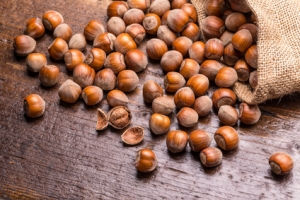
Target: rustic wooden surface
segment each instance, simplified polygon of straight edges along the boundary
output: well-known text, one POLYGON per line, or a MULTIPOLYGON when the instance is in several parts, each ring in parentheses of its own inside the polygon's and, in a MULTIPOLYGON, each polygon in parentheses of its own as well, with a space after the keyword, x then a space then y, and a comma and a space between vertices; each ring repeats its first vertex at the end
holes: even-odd
MULTIPOLYGON (((71 106, 60 101, 56 90, 71 74, 66 71, 63 63, 50 59, 46 49, 53 39, 48 31, 38 42, 38 51, 43 52, 47 55, 49 63, 56 64, 61 70, 59 83, 52 88, 45 88, 41 86, 36 75, 28 72, 25 65, 25 59, 16 57, 13 52, 13 38, 22 33, 27 19, 34 17, 41 17, 44 12, 51 9, 59 11, 75 33, 81 32, 89 20, 97 19, 105 23, 107 19, 105 15, 109 1, 95 0, 0 0, 0 7, 0 195, 0 199, 200 199, 300 199, 300 193, 300 112, 299 95, 295 94, 267 102, 260 106, 263 112, 261 119, 255 126, 247 126, 240 124, 234 127, 239 131, 241 140, 238 149, 224 153, 224 159, 220 166, 211 169, 201 166, 198 154, 191 153, 189 146, 182 154, 169 154, 165 144, 165 135, 155 136, 149 132, 148 121, 151 111, 150 107, 142 101, 142 86, 144 81, 152 79, 163 85, 163 73, 157 62, 151 62, 144 72, 139 73, 140 82, 136 90, 128 95, 130 99, 129 107, 133 113, 132 126, 139 125, 145 127, 145 139, 141 144, 132 147, 124 145, 120 138, 121 131, 110 128, 102 132, 95 131, 96 111, 98 107, 106 111, 110 110, 105 100, 93 107, 86 107, 81 99, 71 106), (276 176, 269 170, 268 157, 275 151, 285 151, 293 157, 295 164, 293 172, 286 176, 276 176), (152 148, 157 155, 159 163, 157 169, 152 173, 146 174, 138 173, 133 165, 136 153, 142 147, 152 148), (38 119, 29 119, 24 116, 23 105, 23 98, 31 93, 37 93, 46 100, 46 113, 38 119)), ((213 134, 220 125, 215 112, 213 110, 209 116, 199 119, 198 125, 190 129, 183 129, 189 132, 194 129, 201 128, 213 134)), ((172 129, 182 128, 177 125, 175 111, 170 115, 172 122, 172 129)), ((145 52, 145 42, 140 48, 145 52)))

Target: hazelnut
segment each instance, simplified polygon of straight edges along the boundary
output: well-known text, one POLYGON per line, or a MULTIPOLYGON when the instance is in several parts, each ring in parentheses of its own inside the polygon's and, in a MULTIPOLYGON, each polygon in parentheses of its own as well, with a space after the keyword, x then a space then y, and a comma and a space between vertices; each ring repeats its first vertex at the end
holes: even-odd
POLYGON ((228 126, 233 126, 237 123, 238 119, 238 112, 232 106, 228 105, 223 105, 219 108, 218 113, 218 117, 221 123, 228 126))
POLYGON ((120 72, 117 77, 117 88, 122 91, 125 92, 130 92, 134 90, 137 86, 139 82, 139 79, 137 75, 134 71, 130 70, 124 70, 120 72))
POLYGON ((213 38, 208 40, 205 45, 205 55, 208 59, 217 60, 219 61, 222 56, 224 51, 224 47, 222 41, 216 38, 213 38))
POLYGON ((229 150, 231 150, 237 147, 239 142, 239 136, 236 130, 230 126, 223 126, 219 128, 218 128, 214 135, 214 138, 216 142, 219 147, 226 151, 229 150))
POLYGON ((148 149, 142 149, 138 151, 135 161, 135 166, 137 170, 141 172, 146 173, 153 171, 157 166, 157 162, 158 164, 157 158, 155 154, 152 150, 148 149))
POLYGON ((231 66, 235 65, 235 64, 239 59, 240 58, 242 57, 241 52, 240 52, 234 48, 232 44, 231 43, 227 45, 224 49, 223 60, 227 65, 231 66))
POLYGON ((182 5, 181 9, 189 16, 191 22, 192 21, 193 23, 197 23, 198 18, 197 13, 197 11, 194 5, 190 3, 186 3, 182 5))
POLYGON ((231 32, 230 33, 227 29, 220 37, 220 39, 222 42, 224 46, 226 46, 230 44, 231 44, 232 36, 235 34, 231 32))
POLYGON ((66 41, 60 38, 56 38, 48 48, 49 55, 54 59, 56 60, 60 60, 64 59, 64 56, 65 54, 68 50, 68 44, 65 42, 66 41))
POLYGON ((183 36, 187 37, 188 38, 194 42, 198 41, 200 36, 200 29, 198 25, 192 22, 189 22, 181 32, 180 35, 183 36))
POLYGON ((248 81, 250 74, 250 68, 247 63, 246 63, 244 59, 239 59, 241 60, 238 60, 234 66, 234 68, 236 71, 238 76, 238 80, 243 82, 248 81))
POLYGON ((232 87, 237 80, 238 80, 238 76, 236 70, 234 68, 230 67, 224 67, 220 69, 217 74, 215 80, 216 85, 220 87, 232 87))
POLYGON ((108 113, 108 117, 109 125, 117 129, 122 129, 126 127, 130 124, 131 120, 132 117, 131 112, 127 107, 123 106, 119 106, 112 108, 108 113))
POLYGON ((173 41, 172 46, 172 48, 175 50, 179 51, 183 56, 184 57, 188 56, 188 52, 193 43, 193 41, 185 36, 182 36, 177 38, 173 41))
POLYGON ((135 145, 139 143, 143 140, 144 136, 144 129, 142 127, 136 126, 137 127, 132 127, 127 129, 121 136, 122 141, 126 144, 129 145, 135 145))
POLYGON ((170 50, 172 51, 166 51, 168 52, 164 53, 161 59, 160 64, 162 69, 167 72, 174 71, 180 70, 179 69, 179 68, 183 60, 183 57, 181 53, 175 50, 170 50))
POLYGON ((26 116, 33 118, 35 118, 39 117, 44 114, 45 108, 45 102, 41 96, 37 94, 31 94, 26 97, 25 96, 24 103, 24 109, 26 116))
POLYGON ((46 12, 45 12, 43 16, 42 21, 44 25, 47 30, 52 31, 60 24, 64 22, 64 20, 62 16, 59 12, 51 10, 50 10, 46 12))
POLYGON ((196 112, 197 112, 199 117, 203 117, 209 114, 212 108, 213 104, 211 98, 207 96, 201 96, 197 98, 194 103, 193 107, 196 112))
POLYGON ((235 0, 228 0, 230 6, 232 10, 237 11, 244 13, 247 13, 251 11, 249 7, 245 1, 235 0))
POLYGON ((116 38, 113 34, 109 33, 102 33, 95 38, 93 42, 93 47, 99 48, 103 50, 108 54, 115 50, 114 44, 116 39, 116 38))
POLYGON ((198 63, 194 60, 189 58, 185 59, 184 59, 181 64, 179 71, 182 76, 186 79, 188 80, 189 79, 193 76, 198 74, 200 69, 200 67, 198 63))
POLYGON ((58 90, 58 94, 61 100, 68 103, 75 103, 79 97, 82 91, 81 87, 76 83, 73 81, 69 79, 63 83, 59 88, 58 90))
POLYGON ((152 102, 155 98, 163 96, 163 90, 161 86, 159 84, 152 80, 149 80, 145 82, 143 86, 143 98, 146 103, 152 103, 152 102))
POLYGON ((127 5, 128 3, 129 8, 135 8, 139 9, 143 11, 145 11, 149 8, 150 4, 150 0, 127 0, 127 5))
POLYGON ((39 74, 39 79, 42 85, 46 87, 54 86, 58 81, 59 79, 59 75, 60 71, 58 67, 54 65, 45 65, 40 69, 39 74))
POLYGON ((146 31, 142 25, 138 24, 130 24, 132 25, 127 26, 125 30, 125 32, 129 34, 136 43, 137 45, 141 44, 144 39, 146 35, 146 31))
POLYGON ((28 35, 33 38, 38 38, 45 34, 45 28, 43 24, 41 19, 39 18, 32 18, 27 21, 26 26, 24 33, 27 35, 28 35))
POLYGON ((27 56, 26 61, 27 69, 33 72, 39 72, 42 67, 47 64, 47 60, 45 55, 41 53, 32 53, 27 56))
POLYGON ((172 0, 171 3, 171 9, 179 9, 185 4, 189 2, 189 0, 172 0))
POLYGON ((202 20, 201 25, 204 36, 208 38, 220 38, 220 37, 223 33, 225 30, 225 24, 223 20, 218 17, 214 16, 209 16, 202 20))
POLYGON ((294 166, 294 164, 293 160, 290 155, 286 154, 288 153, 280 152, 275 152, 269 159, 269 164, 271 168, 271 169, 275 174, 280 175, 285 175, 291 172, 294 166))
POLYGON ((107 96, 107 100, 108 104, 112 107, 121 106, 127 106, 129 101, 128 98, 125 93, 119 90, 115 89, 108 92, 107 96))
POLYGON ((129 9, 127 3, 122 1, 114 1, 110 3, 107 8, 107 14, 108 18, 110 18, 114 16, 117 16, 122 18, 126 11, 129 9))
POLYGON ((125 31, 126 26, 124 21, 119 17, 112 17, 108 20, 107 25, 107 32, 114 34, 116 37, 122 33, 126 32, 125 31))
POLYGON ((255 24, 249 23, 248 23, 241 25, 238 29, 238 30, 245 29, 249 30, 252 36, 254 42, 257 41, 258 29, 258 28, 255 24))
POLYGON ((159 135, 166 133, 169 130, 171 122, 168 116, 162 114, 156 113, 155 113, 151 115, 149 122, 149 126, 151 130, 154 134, 159 135))
POLYGON ((32 37, 25 35, 20 35, 14 38, 14 43, 13 43, 15 54, 18 56, 26 56, 34 51, 36 47, 36 42, 32 37))
POLYGON ((96 71, 97 71, 103 68, 105 60, 106 60, 106 54, 102 49, 96 48, 92 48, 87 54, 86 56, 85 63, 89 65, 91 67, 96 71))
POLYGON ((106 113, 102 110, 98 108, 97 111, 97 119, 96 130, 99 131, 97 130, 102 130, 106 129, 108 125, 108 121, 106 113))
POLYGON ((159 26, 159 27, 157 31, 157 38, 160 39, 165 42, 167 46, 171 46, 171 45, 176 38, 177 38, 177 34, 170 29, 167 25, 163 25, 159 26))
POLYGON ((184 88, 181 88, 175 93, 174 98, 174 102, 177 108, 180 109, 183 107, 189 107, 193 106, 193 105, 195 101, 195 97, 194 93, 190 87, 182 87, 184 88))
POLYGON ((204 42, 200 41, 196 41, 196 43, 195 41, 189 49, 188 52, 190 58, 193 59, 200 64, 202 64, 205 59, 206 59, 205 56, 205 46, 204 42))
POLYGON ((169 13, 167 19, 167 24, 171 30, 172 30, 177 33, 180 33, 182 31, 189 21, 189 15, 181 9, 172 9, 169 13))
POLYGON ((161 25, 167 25, 167 19, 168 15, 171 10, 166 11, 162 16, 161 19, 161 25))
POLYGON ((160 97, 158 97, 153 100, 152 105, 152 109, 154 113, 160 113, 158 114, 168 115, 173 112, 174 108, 175 110, 175 105, 174 100, 168 97, 164 96, 160 97))
POLYGON ((229 105, 233 106, 235 104, 236 100, 236 96, 234 92, 230 89, 226 88, 219 88, 214 92, 212 96, 213 106, 218 109, 223 105, 229 105))
POLYGON ((164 53, 168 51, 168 48, 165 42, 159 39, 153 38, 154 39, 150 39, 146 44, 146 50, 149 58, 153 59, 154 60, 160 60, 164 53))
POLYGON ((93 85, 94 80, 95 76, 95 70, 86 64, 82 63, 80 63, 74 68, 73 73, 73 80, 83 88, 87 87, 85 86, 93 85))
POLYGON ((210 81, 214 81, 217 74, 219 70, 223 67, 220 62, 219 62, 215 60, 205 60, 201 65, 200 70, 200 74, 202 74, 206 76, 209 80, 210 81))
POLYGON ((214 16, 218 16, 218 17, 222 15, 224 13, 225 9, 225 1, 223 0, 207 0, 204 6, 205 12, 208 16, 212 15, 214 16))
POLYGON ((107 57, 104 63, 104 67, 107 68, 111 69, 115 74, 117 74, 123 70, 127 69, 126 68, 124 55, 122 53, 118 52, 111 52, 107 57))
POLYGON ((86 40, 91 41, 92 41, 99 35, 105 32, 105 29, 103 25, 100 21, 96 20, 91 20, 91 22, 90 20, 84 29, 84 33, 83 33, 86 39, 86 40))
POLYGON ((166 144, 169 151, 173 153, 178 153, 184 150, 187 144, 188 140, 188 135, 185 131, 179 130, 172 130, 168 132, 166 139, 166 144))
POLYGON ((84 62, 85 58, 84 54, 82 52, 77 49, 71 49, 67 51, 64 55, 64 59, 65 65, 67 69, 68 70, 73 71, 75 67, 79 64, 84 62))
POLYGON ((204 95, 207 91, 209 87, 209 81, 207 77, 201 74, 196 74, 189 78, 189 79, 186 84, 186 86, 190 87, 192 89, 196 96, 200 96, 204 95))
POLYGON ((249 76, 249 82, 250 86, 254 89, 257 87, 258 83, 257 70, 255 70, 251 72, 249 76))
POLYGON ((193 109, 189 107, 182 107, 178 113, 177 114, 177 119, 179 124, 185 127, 191 127, 195 126, 198 122, 198 116, 197 112, 193 109))
POLYGON ((257 45, 251 45, 253 46, 249 47, 245 53, 245 60, 247 63, 247 64, 251 66, 251 67, 256 69, 258 64, 258 56, 257 45))
POLYGON ((133 72, 138 72, 142 71, 147 68, 148 63, 148 59, 147 57, 141 50, 137 49, 133 49, 129 51, 125 54, 125 62, 128 70, 129 69, 135 71, 133 72))
POLYGON ((234 48, 242 52, 244 52, 251 46, 253 39, 252 41, 252 36, 250 32, 246 29, 241 29, 234 34, 232 38, 232 44, 234 48))
POLYGON ((61 38, 65 40, 66 42, 70 42, 69 41, 72 36, 72 31, 71 27, 67 24, 65 23, 63 23, 59 25, 54 29, 53 34, 54 38, 61 38))
POLYGON ((261 112, 258 106, 259 105, 249 105, 245 103, 241 103, 239 107, 239 118, 242 123, 247 124, 253 124, 257 123, 260 118, 261 114, 261 112))
POLYGON ((147 14, 146 14, 144 19, 143 22, 143 26, 147 33, 151 35, 156 35, 157 33, 157 31, 160 25, 161 25, 161 21, 159 16, 153 13, 149 13, 147 14))
POLYGON ((83 34, 81 33, 77 33, 75 34, 70 38, 69 43, 69 48, 72 49, 77 49, 81 51, 84 51, 87 45, 87 44, 86 40, 83 34))
POLYGON ((222 152, 217 148, 213 147, 208 147, 204 149, 200 152, 200 159, 202 164, 206 167, 214 167, 220 164, 221 164, 223 156, 222 152))
POLYGON ((193 152, 199 152, 206 148, 208 148, 210 146, 212 139, 212 138, 209 133, 204 130, 198 129, 191 132, 189 138, 189 144, 193 152))
POLYGON ((170 2, 168 1, 170 0, 158 0, 154 1, 154 2, 150 4, 150 6, 148 10, 149 13, 154 13, 158 15, 160 18, 166 11, 170 10, 171 6, 170 2))
POLYGON ((181 88, 186 84, 186 80, 184 78, 180 73, 176 72, 168 72, 164 78, 164 86, 166 91, 174 93, 181 88))
POLYGON ((225 25, 228 30, 234 32, 238 31, 239 27, 246 23, 247 21, 247 20, 244 14, 239 12, 232 12, 232 13, 228 15, 225 21, 225 25))
POLYGON ((139 9, 133 8, 128 10, 127 10, 124 15, 123 18, 124 23, 125 21, 126 26, 130 25, 131 24, 142 24, 143 21, 145 17, 145 15, 143 11, 139 9))
POLYGON ((115 47, 116 51, 122 53, 122 54, 126 54, 129 51, 137 48, 137 46, 135 42, 128 33, 122 33, 118 35, 115 41, 115 47))
POLYGON ((96 86, 91 85, 86 87, 85 87, 82 92, 82 97, 85 103, 89 106, 93 106, 99 103, 103 98, 103 93, 102 89, 96 86))

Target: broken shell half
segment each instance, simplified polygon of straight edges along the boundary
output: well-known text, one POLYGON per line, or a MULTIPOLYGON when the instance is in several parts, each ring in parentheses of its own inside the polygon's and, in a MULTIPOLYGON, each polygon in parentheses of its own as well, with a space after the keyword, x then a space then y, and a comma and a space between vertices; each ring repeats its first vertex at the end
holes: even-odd
POLYGON ((131 120, 132 117, 131 112, 127 107, 123 106, 119 106, 112 108, 108 113, 108 124, 117 129, 122 129, 126 127, 130 124, 131 120))
POLYGON ((144 136, 144 129, 142 127, 136 126, 137 127, 132 127, 127 129, 121 136, 122 141, 127 144, 130 145, 135 145, 139 143, 143 140, 144 136))
POLYGON ((108 119, 106 113, 102 110, 98 108, 97 113, 97 119, 96 130, 103 130, 107 128, 108 124, 108 119))

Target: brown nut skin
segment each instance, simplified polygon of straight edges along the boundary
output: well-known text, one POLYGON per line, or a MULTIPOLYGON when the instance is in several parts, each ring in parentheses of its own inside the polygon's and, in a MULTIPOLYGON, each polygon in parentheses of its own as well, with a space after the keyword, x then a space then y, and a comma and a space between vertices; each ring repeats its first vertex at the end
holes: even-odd
POLYGON ((253 46, 249 47, 245 53, 245 60, 251 67, 256 69, 258 64, 258 56, 257 45, 251 45, 253 46))
POLYGON ((78 99, 82 91, 81 87, 76 83, 73 81, 69 79, 63 83, 59 88, 58 90, 58 94, 61 100, 68 103, 75 103, 78 99))
POLYGON ((33 72, 39 72, 39 71, 43 66, 47 64, 47 60, 46 56, 42 53, 32 53, 28 55, 26 59, 26 63, 27 69, 33 72))
POLYGON ((188 56, 188 52, 193 43, 193 41, 185 36, 181 36, 177 38, 173 41, 172 46, 173 49, 179 51, 183 56, 184 57, 188 56))
POLYGON ((186 84, 186 86, 190 87, 193 91, 197 97, 204 95, 207 91, 209 87, 209 81, 207 77, 201 74, 196 74, 189 78, 189 79, 186 84))
POLYGON ((232 12, 232 13, 228 15, 225 21, 225 25, 228 30, 234 32, 238 31, 239 27, 246 23, 247 21, 247 20, 244 14, 239 12, 232 12))
POLYGON ((161 96, 163 97, 158 97, 153 100, 152 105, 152 109, 154 113, 160 113, 158 114, 168 115, 173 112, 176 106, 175 105, 174 100, 169 97, 165 96, 161 96))
POLYGON ((215 60, 205 60, 201 65, 200 70, 200 74, 202 74, 206 76, 209 80, 210 81, 214 81, 217 74, 219 70, 223 67, 221 63, 215 60))
POLYGON ((122 33, 124 33, 126 28, 125 22, 119 17, 112 17, 108 20, 107 25, 107 32, 114 34, 116 37, 122 33))
POLYGON ((223 156, 222 151, 217 148, 213 147, 209 147, 204 149, 200 152, 200 160, 202 164, 206 167, 214 167, 220 164, 221 164, 223 156))
POLYGON ((26 56, 33 52, 35 52, 34 51, 36 47, 36 41, 31 37, 27 35, 20 35, 16 37, 15 36, 13 45, 14 47, 14 51, 17 56, 26 56))
POLYGON ((179 130, 172 130, 168 132, 166 139, 166 144, 169 151, 173 153, 178 153, 184 150, 187 144, 188 140, 188 135, 185 131, 179 130))
POLYGON ((143 86, 143 98, 146 103, 152 103, 152 102, 155 98, 163 96, 163 90, 161 86, 159 84, 152 80, 149 80, 145 82, 143 86))
POLYGON ((50 87, 55 85, 58 81, 59 79, 59 75, 60 71, 58 67, 54 65, 45 65, 40 69, 39 74, 39 79, 42 85, 46 87, 50 87))
POLYGON ((61 38, 65 40, 66 42, 70 42, 69 41, 72 36, 72 31, 71 27, 67 24, 65 23, 63 23, 59 25, 54 29, 53 34, 54 38, 61 38))
POLYGON ((72 71, 73 71, 75 67, 79 64, 84 62, 85 61, 85 57, 83 53, 77 49, 71 49, 69 50, 65 53, 64 58, 65 65, 67 69, 67 70, 72 71))
POLYGON ((223 0, 207 0, 205 4, 205 8, 204 8, 207 15, 209 16, 211 15, 220 17, 218 16, 220 16, 224 13, 225 9, 225 1, 223 0))
POLYGON ((204 42, 200 41, 197 41, 192 44, 192 45, 189 49, 188 53, 190 58, 193 59, 200 64, 202 64, 205 59, 206 59, 205 56, 205 46, 204 42))
POLYGON ((161 25, 161 21, 159 16, 153 13, 149 13, 147 14, 146 14, 144 19, 143 22, 143 26, 147 33, 151 35, 156 35, 157 33, 157 31, 160 25, 161 25))
POLYGON ((104 67, 107 68, 111 69, 115 74, 117 74, 122 71, 126 69, 125 59, 123 54, 119 52, 111 52, 107 57, 104 63, 104 67))
POLYGON ((218 128, 214 135, 214 138, 218 146, 222 149, 226 151, 234 149, 238 146, 239 140, 239 136, 236 130, 230 126, 223 126, 219 128, 218 128))
POLYGON ((131 127, 124 131, 124 132, 121 136, 122 141, 126 144, 129 145, 135 145, 141 142, 143 142, 142 141, 144 137, 144 129, 142 127, 136 126, 135 127, 131 127))
POLYGON ((28 35, 33 38, 38 38, 44 35, 45 32, 45 28, 43 24, 41 19, 39 18, 33 18, 29 19, 26 23, 26 26, 24 32, 27 36, 28 35))
POLYGON ((94 39, 93 43, 93 47, 99 48, 103 50, 108 54, 115 50, 115 44, 116 36, 112 35, 114 34, 108 33, 107 32, 99 35, 94 39))
POLYGON ((103 69, 97 72, 96 76, 95 74, 94 85, 95 85, 99 87, 103 90, 108 91, 113 90, 116 86, 116 76, 111 69, 107 68, 105 69, 103 69))
POLYGON ((150 4, 150 0, 127 0, 127 5, 128 3, 129 8, 134 8, 139 9, 143 11, 145 11, 149 8, 150 4))
POLYGON ((209 114, 211 111, 213 104, 211 98, 207 96, 201 96, 199 97, 195 100, 195 101, 193 106, 194 110, 198 113, 199 117, 203 117, 209 114))
POLYGON ((252 44, 252 40, 253 42, 252 36, 249 30, 245 29, 241 29, 234 34, 232 38, 232 44, 234 48, 242 52, 245 52, 252 44))
POLYGON ((241 58, 242 58, 242 56, 241 52, 235 49, 231 43, 229 44, 224 48, 223 59, 223 60, 227 65, 231 66, 235 65, 237 61, 241 58))
POLYGON ((249 30, 252 36, 253 40, 253 42, 256 42, 257 41, 258 29, 258 28, 255 24, 251 23, 248 23, 241 25, 238 30, 245 29, 249 30))
POLYGON ((106 54, 102 49, 96 48, 92 48, 87 54, 86 56, 85 63, 89 65, 91 67, 96 71, 97 71, 103 68, 105 60, 106 60, 106 54))
POLYGON ((100 88, 96 86, 92 85, 85 87, 82 92, 82 97, 87 106, 92 106, 98 104, 103 98, 103 90, 100 88))
POLYGON ((155 113, 151 115, 149 122, 149 126, 152 132, 157 135, 160 135, 165 133, 168 132, 171 124, 170 118, 167 116, 162 114, 156 113, 155 113))
POLYGON ((171 30, 172 30, 177 33, 180 33, 184 28, 186 26, 190 19, 188 14, 181 9, 174 9, 170 11, 167 17, 167 24, 171 30))
POLYGON ((185 127, 191 127, 195 126, 198 122, 198 116, 197 112, 193 109, 189 107, 182 107, 178 113, 177 114, 177 120, 179 124, 185 127))
POLYGON ((45 102, 42 97, 36 94, 31 94, 24 98, 24 109, 26 116, 33 118, 35 118, 39 117, 44 114, 45 108, 45 102))
POLYGON ((136 49, 137 47, 136 43, 134 41, 128 33, 122 33, 118 35, 115 41, 115 47, 116 51, 122 53, 122 54, 126 54, 129 51, 133 49, 136 49))
POLYGON ((165 42, 168 47, 172 45, 173 41, 177 38, 177 34, 170 29, 167 25, 163 25, 159 26, 159 27, 157 31, 157 38, 160 39, 165 42))
POLYGON ((125 62, 128 70, 129 69, 135 71, 133 72, 138 72, 142 71, 147 68, 148 63, 148 59, 147 57, 141 50, 137 49, 133 49, 129 51, 125 54, 125 62))
POLYGON ((174 102, 177 108, 180 109, 183 107, 192 107, 195 101, 195 97, 194 93, 190 87, 183 87, 176 92, 174 96, 174 102))
POLYGON ((153 38, 154 39, 150 39, 146 44, 146 51, 148 55, 148 57, 154 60, 160 60, 164 53, 166 53, 168 50, 168 48, 165 42, 159 39, 153 38))
POLYGON ((171 3, 171 9, 179 9, 185 4, 189 2, 189 0, 172 0, 171 3))
POLYGON ((228 30, 224 31, 225 32, 221 35, 220 39, 223 43, 224 46, 228 46, 226 45, 231 44, 232 37, 234 33, 230 32, 228 30))
POLYGON ((176 72, 168 72, 165 77, 164 80, 164 86, 166 91, 174 93, 181 88, 186 84, 186 80, 184 78, 180 73, 176 72))
POLYGON ((181 8, 189 17, 191 22, 192 21, 193 23, 197 23, 198 20, 197 11, 194 5, 190 3, 185 3, 181 8))
POLYGON ((95 70, 86 64, 84 63, 80 63, 74 68, 73 73, 73 80, 83 88, 87 87, 85 86, 93 85, 94 80, 95 76, 95 70))
POLYGON ((203 19, 201 23, 202 27, 202 30, 205 37, 210 38, 220 38, 220 37, 223 33, 225 30, 225 24, 223 20, 218 17, 214 16, 209 16, 204 19, 203 19))
POLYGON ((137 86, 139 82, 139 78, 135 72, 131 70, 124 70, 120 72, 117 77, 117 88, 122 91, 125 92, 130 92, 134 90, 137 86))
POLYGON ((193 152, 199 152, 203 150, 204 149, 209 147, 212 141, 212 138, 209 133, 204 130, 198 129, 191 132, 189 138, 189 144, 193 152))
POLYGON ((237 11, 244 13, 247 13, 251 11, 251 10, 247 4, 246 2, 238 0, 228 0, 230 6, 232 10, 237 11))
POLYGON ((125 33, 128 33, 136 43, 137 45, 141 44, 144 39, 146 35, 146 31, 142 25, 138 24, 130 24, 132 25, 127 26, 125 30, 125 33))
POLYGON ((180 35, 183 36, 184 36, 188 38, 194 42, 198 41, 200 36, 200 29, 198 25, 192 22, 189 22, 181 32, 180 35))
POLYGON ((271 169, 275 174, 280 175, 285 175, 291 172, 294 166, 294 164, 293 160, 290 155, 286 154, 288 153, 280 152, 275 152, 269 159, 269 164, 271 168, 271 169))
POLYGON ((108 92, 107 96, 107 100, 108 104, 112 107, 121 106, 127 106, 129 101, 129 100, 125 93, 120 90, 115 89, 108 92))
POLYGON ((127 107, 123 106, 119 106, 112 108, 108 113, 108 117, 109 125, 117 129, 122 129, 126 127, 130 124, 131 120, 132 117, 131 112, 127 107))
POLYGON ((60 24, 64 22, 64 20, 62 16, 59 12, 51 10, 50 10, 46 12, 45 12, 43 16, 42 21, 44 25, 47 30, 52 31, 60 24))
POLYGON ((165 12, 161 18, 161 25, 167 25, 167 21, 168 15, 171 10, 169 10, 165 12))
POLYGON ((258 83, 258 79, 257 70, 255 70, 251 72, 249 76, 249 83, 253 90, 254 89, 257 87, 258 83))
POLYGON ((60 38, 56 38, 53 42, 48 48, 49 55, 54 59, 56 60, 60 60, 64 59, 64 57, 65 53, 69 50, 68 47, 68 45, 65 40, 64 40, 60 38))
POLYGON ((142 149, 138 151, 135 161, 135 165, 134 163, 136 169, 141 172, 146 173, 152 172, 157 166, 157 162, 158 164, 157 158, 155 154, 152 150, 148 149, 142 149))
POLYGON ((212 38, 207 41, 205 45, 205 54, 206 58, 213 60, 215 60, 219 61, 222 56, 224 52, 224 47, 222 41, 216 38, 212 38))
POLYGON ((86 39, 86 40, 91 41, 92 41, 99 35, 105 32, 105 29, 103 25, 100 21, 96 20, 90 20, 84 29, 84 33, 83 33, 86 39))
POLYGON ((249 105, 245 103, 241 103, 239 107, 240 111, 239 112, 239 118, 242 123, 247 124, 254 124, 258 122, 260 118, 261 114, 261 112, 258 106, 259 105, 249 105))
POLYGON ((158 15, 159 17, 163 17, 162 16, 166 11, 170 10, 171 6, 170 1, 168 0, 156 0, 158 1, 153 1, 150 5, 149 9, 148 10, 149 13, 154 13, 158 15))
POLYGON ((86 39, 85 38, 83 34, 81 33, 77 33, 73 35, 70 39, 68 44, 70 49, 77 49, 81 51, 84 51, 87 45, 86 39))
POLYGON ((145 17, 145 15, 143 11, 139 9, 133 8, 128 10, 127 10, 124 15, 123 18, 124 23, 125 21, 126 26, 130 25, 131 24, 142 24, 143 20, 145 17))
POLYGON ((112 2, 108 5, 107 10, 107 14, 108 18, 110 18, 114 16, 118 16, 118 17, 122 18, 125 13, 129 8, 126 2, 120 1, 115 1, 113 2, 112 2))
POLYGON ((183 57, 181 53, 175 50, 170 50, 163 54, 163 55, 160 61, 161 68, 166 72, 175 71, 179 70, 181 64, 183 60, 183 57))
POLYGON ((217 109, 218 109, 223 105, 229 105, 233 106, 235 104, 236 100, 236 96, 234 92, 230 89, 226 88, 219 88, 214 92, 212 96, 213 106, 217 109))
POLYGON ((182 76, 186 79, 188 80, 193 76, 198 74, 200 69, 200 65, 194 60, 189 58, 187 58, 183 60, 180 67, 179 71, 182 76))
POLYGON ((232 87, 237 80, 238 80, 238 76, 236 70, 234 68, 230 67, 224 67, 220 69, 217 74, 215 80, 216 85, 220 87, 232 87))
POLYGON ((218 111, 218 117, 221 123, 228 126, 233 126, 237 123, 238 119, 238 112, 232 106, 228 105, 224 105, 220 107, 218 111))
POLYGON ((239 82, 240 81, 245 82, 249 80, 250 72, 250 68, 247 63, 246 63, 244 59, 239 59, 234 66, 234 68, 237 72, 239 82))

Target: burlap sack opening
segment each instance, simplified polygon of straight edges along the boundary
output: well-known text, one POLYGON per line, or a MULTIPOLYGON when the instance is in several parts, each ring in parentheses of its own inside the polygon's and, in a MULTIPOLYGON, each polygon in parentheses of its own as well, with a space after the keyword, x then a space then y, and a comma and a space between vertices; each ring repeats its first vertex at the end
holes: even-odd
MULTIPOLYGON (((258 87, 253 92, 248 84, 238 82, 234 85, 233 89, 240 100, 244 101, 250 104, 258 104, 270 99, 277 98, 295 92, 300 91, 300 0, 245 0, 257 17, 257 24, 259 29, 257 45, 258 51, 258 66, 257 70, 258 76, 258 87)), ((196 8, 198 13, 199 24, 201 28, 201 22, 205 17, 204 5, 207 0, 190 0, 196 8)))

